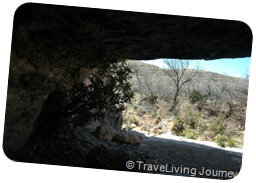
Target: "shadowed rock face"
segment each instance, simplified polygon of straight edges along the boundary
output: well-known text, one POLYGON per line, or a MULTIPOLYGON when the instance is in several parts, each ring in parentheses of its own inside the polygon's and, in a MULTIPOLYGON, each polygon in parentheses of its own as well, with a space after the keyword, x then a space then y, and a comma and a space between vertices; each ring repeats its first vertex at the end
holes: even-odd
POLYGON ((40 115, 44 102, 53 91, 67 91, 74 84, 87 78, 94 68, 103 63, 110 63, 128 59, 145 59, 168 58, 191 59, 207 59, 246 57, 251 56, 252 36, 251 31, 247 25, 241 22, 233 21, 185 17, 177 16, 139 13, 131 12, 69 7, 35 4, 25 4, 19 8, 15 14, 8 88, 4 140, 4 148, 6 153, 18 152, 26 144, 33 129, 33 125, 40 115))
MULTIPOLYGON (((252 34, 250 28, 242 22, 234 21, 167 15, 119 11, 84 8, 73 8, 62 6, 54 6, 35 4, 25 4, 18 9, 15 15, 13 47, 13 51, 20 56, 31 58, 31 62, 37 62, 34 58, 42 57, 51 60, 57 58, 54 63, 77 65, 85 65, 94 62, 114 62, 120 59, 133 59, 137 60, 144 59, 169 58, 190 59, 211 59, 224 58, 247 57, 251 55, 252 34)), ((33 65, 40 65, 38 62, 33 65)))

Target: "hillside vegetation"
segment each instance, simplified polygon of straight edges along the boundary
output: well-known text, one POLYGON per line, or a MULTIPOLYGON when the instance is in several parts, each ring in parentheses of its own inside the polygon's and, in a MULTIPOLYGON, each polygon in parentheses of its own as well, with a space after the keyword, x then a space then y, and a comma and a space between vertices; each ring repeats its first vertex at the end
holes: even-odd
POLYGON ((212 141, 216 142, 219 146, 226 147, 226 146, 242 148, 244 131, 247 97, 248 83, 248 79, 237 78, 199 70, 198 69, 192 70, 187 68, 188 65, 170 67, 170 69, 161 69, 156 66, 137 61, 128 61, 133 73, 130 81, 134 95, 131 103, 127 104, 126 109, 123 113, 123 130, 134 130, 143 131, 150 135, 157 135, 170 132, 176 135, 188 138, 200 140, 212 141), (177 78, 171 77, 177 73, 177 78))

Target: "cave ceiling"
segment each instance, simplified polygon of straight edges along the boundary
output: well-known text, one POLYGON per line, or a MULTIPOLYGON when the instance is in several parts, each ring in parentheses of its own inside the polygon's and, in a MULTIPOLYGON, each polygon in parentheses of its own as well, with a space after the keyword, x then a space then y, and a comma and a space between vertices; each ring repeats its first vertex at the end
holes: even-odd
POLYGON ((206 60, 224 58, 229 58, 250 57, 252 45, 252 33, 249 27, 245 23, 238 21, 190 17, 158 14, 108 10, 50 5, 28 3, 23 5, 16 11, 13 32, 12 52, 19 57, 24 57, 39 61, 42 57, 53 61, 57 64, 63 64, 63 62, 79 62, 80 65, 88 65, 88 63, 116 62, 121 59, 125 59, 148 60, 160 58, 191 59, 202 59, 206 60))

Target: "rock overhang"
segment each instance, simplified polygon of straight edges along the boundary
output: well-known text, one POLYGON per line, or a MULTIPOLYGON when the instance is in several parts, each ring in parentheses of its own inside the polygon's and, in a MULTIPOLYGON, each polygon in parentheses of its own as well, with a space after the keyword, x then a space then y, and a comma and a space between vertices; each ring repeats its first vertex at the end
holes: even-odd
POLYGON ((153 59, 162 58, 191 59, 202 59, 206 60, 222 58, 227 58, 250 57, 252 46, 252 33, 249 27, 245 23, 238 21, 191 17, 146 13, 88 8, 69 7, 65 6, 48 5, 28 3, 23 5, 16 11, 14 25, 12 50, 20 57, 33 58, 30 60, 40 60, 36 58, 42 57, 50 60, 54 60, 54 64, 62 64, 64 62, 71 66, 74 64, 81 66, 86 66, 106 62, 115 62, 121 59, 149 60, 153 59))

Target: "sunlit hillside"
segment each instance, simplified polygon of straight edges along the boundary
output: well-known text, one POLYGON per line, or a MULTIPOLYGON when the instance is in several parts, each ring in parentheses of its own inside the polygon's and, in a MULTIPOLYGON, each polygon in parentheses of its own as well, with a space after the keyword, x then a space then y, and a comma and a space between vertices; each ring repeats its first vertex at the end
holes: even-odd
POLYGON ((134 130, 143 131, 150 135, 157 135, 170 132, 176 135, 194 139, 212 141, 216 142, 220 146, 243 147, 243 140, 248 84, 248 80, 218 74, 204 71, 196 70, 186 69, 179 81, 171 77, 176 72, 183 72, 181 68, 179 71, 164 69, 145 63, 137 61, 128 61, 133 71, 132 79, 130 81, 135 94, 131 103, 127 104, 127 108, 123 113, 124 123, 123 128, 129 130, 134 130), (175 102, 174 100, 175 95, 179 89, 177 99, 175 102), (181 87, 177 87, 178 83, 181 87))

